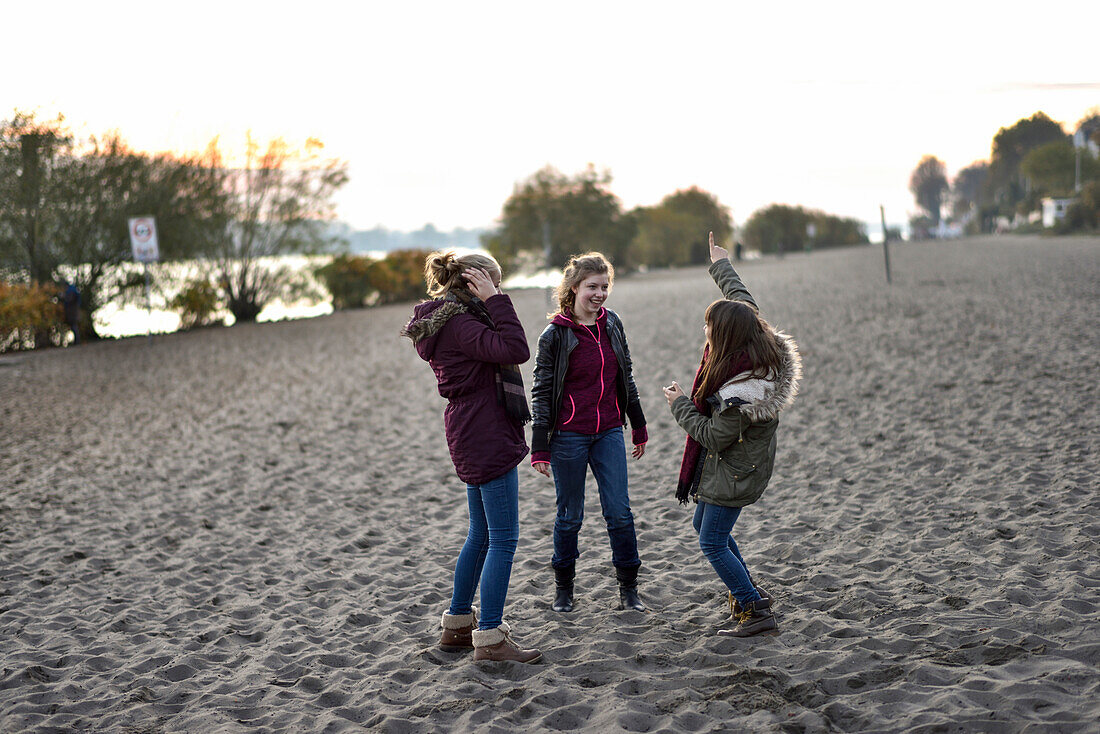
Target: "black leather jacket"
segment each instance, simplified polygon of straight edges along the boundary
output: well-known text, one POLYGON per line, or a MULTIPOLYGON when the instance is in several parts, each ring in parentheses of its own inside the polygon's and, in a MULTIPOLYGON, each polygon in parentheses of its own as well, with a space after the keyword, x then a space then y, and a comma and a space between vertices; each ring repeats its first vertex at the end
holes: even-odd
MULTIPOLYGON (((550 323, 539 337, 532 391, 532 452, 549 452, 549 442, 556 425, 563 396, 564 383, 572 350, 578 345, 577 337, 570 328, 550 323)), ((608 333, 611 337, 611 344, 618 363, 616 386, 620 405, 626 407, 619 417, 624 421, 629 417, 631 428, 636 429, 645 426, 646 422, 632 372, 632 363, 622 322, 612 310, 606 308, 608 333)))

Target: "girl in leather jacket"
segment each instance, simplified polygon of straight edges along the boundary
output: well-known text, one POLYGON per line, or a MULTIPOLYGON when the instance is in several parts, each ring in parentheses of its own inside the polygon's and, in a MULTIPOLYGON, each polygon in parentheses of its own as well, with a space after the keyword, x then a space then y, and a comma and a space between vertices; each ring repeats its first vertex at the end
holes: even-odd
POLYGON ((560 307, 539 339, 532 393, 532 465, 540 473, 555 480, 557 511, 554 528, 554 551, 552 562, 556 578, 556 596, 551 608, 560 612, 572 611, 575 565, 579 556, 578 537, 583 519, 585 478, 590 465, 596 479, 620 589, 620 609, 645 610, 636 590, 640 562, 627 486, 627 467, 623 427, 628 416, 632 427, 633 456, 636 460, 644 454, 647 434, 622 321, 604 305, 612 287, 613 267, 601 253, 591 253, 570 258, 557 292, 560 307))

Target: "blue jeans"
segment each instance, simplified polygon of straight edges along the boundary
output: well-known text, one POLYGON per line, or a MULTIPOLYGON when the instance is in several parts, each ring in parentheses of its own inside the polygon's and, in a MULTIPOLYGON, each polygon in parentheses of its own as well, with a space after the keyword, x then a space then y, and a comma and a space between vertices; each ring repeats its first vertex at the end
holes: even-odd
POLYGON ((556 569, 574 563, 579 556, 578 535, 583 522, 585 479, 590 465, 597 483, 601 505, 610 541, 613 566, 627 568, 640 567, 633 517, 629 504, 627 485, 627 465, 622 426, 593 435, 564 431, 557 431, 551 440, 551 462, 556 490, 557 513, 554 528, 554 552, 551 563, 556 569))
POLYGON ((478 629, 494 629, 501 625, 513 560, 519 536, 518 505, 518 468, 514 468, 502 476, 481 485, 467 485, 467 493, 470 523, 467 537, 456 563, 453 593, 449 615, 471 614, 473 598, 480 580, 481 590, 481 616, 478 629))
POLYGON ((700 547, 703 553, 727 587, 742 606, 762 598, 756 590, 746 565, 731 534, 734 525, 742 508, 714 505, 699 501, 693 519, 693 525, 698 534, 700 547))

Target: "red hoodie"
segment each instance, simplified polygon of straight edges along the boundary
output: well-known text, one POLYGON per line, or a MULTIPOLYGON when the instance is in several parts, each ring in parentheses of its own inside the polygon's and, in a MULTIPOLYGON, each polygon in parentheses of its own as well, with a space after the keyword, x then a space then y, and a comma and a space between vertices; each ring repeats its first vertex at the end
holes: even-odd
POLYGON ((570 354, 569 367, 566 373, 556 429, 591 435, 623 425, 616 386, 618 364, 607 330, 607 311, 601 307, 593 326, 582 325, 562 312, 553 317, 553 323, 570 328, 579 342, 570 354))

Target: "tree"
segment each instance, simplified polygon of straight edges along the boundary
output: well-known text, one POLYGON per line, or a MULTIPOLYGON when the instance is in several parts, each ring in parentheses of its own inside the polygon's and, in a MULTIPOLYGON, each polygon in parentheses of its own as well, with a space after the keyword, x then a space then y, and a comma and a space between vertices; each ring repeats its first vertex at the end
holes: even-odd
POLYGON ((698 221, 687 213, 664 206, 655 206, 633 210, 638 227, 631 246, 631 257, 639 263, 652 267, 668 267, 685 266, 691 264, 691 242, 698 232, 698 221))
POLYGON ((761 252, 788 252, 804 248, 808 245, 819 247, 838 246, 867 243, 868 239, 863 226, 857 219, 837 217, 818 210, 809 210, 799 206, 775 204, 752 213, 742 231, 746 245, 761 252), (810 223, 814 226, 815 234, 811 240, 808 230, 810 223))
MULTIPOLYGON (((1025 156, 1020 165, 1020 172, 1028 178, 1033 194, 1037 196, 1049 195, 1054 196, 1065 196, 1074 192, 1076 168, 1076 155, 1072 143, 1067 139, 1048 143, 1033 149, 1025 156)), ((1095 163, 1089 155, 1082 162, 1082 180, 1092 178, 1088 174, 1093 173, 1091 163, 1095 163)))
POLYGON ((939 225, 941 208, 948 186, 944 163, 934 156, 925 155, 911 175, 909 187, 914 196, 919 207, 929 216, 934 226, 939 225))
POLYGON ((631 212, 637 227, 630 248, 630 258, 638 263, 656 267, 679 266, 709 262, 708 232, 714 231, 716 242, 728 246, 732 235, 732 222, 728 208, 721 205, 713 195, 694 186, 666 196, 658 205, 651 207, 640 207, 631 212))
POLYGON ((715 196, 694 186, 684 190, 678 191, 664 198, 660 206, 670 211, 687 217, 694 223, 693 230, 685 241, 688 251, 688 262, 695 264, 708 263, 710 259, 709 244, 709 233, 713 231, 716 243, 729 246, 733 231, 732 222, 729 209, 719 203, 715 196))
POLYGON ((623 216, 619 200, 607 188, 611 181, 610 172, 597 173, 591 164, 586 170, 572 177, 565 176, 552 167, 544 167, 522 183, 515 186, 512 194, 503 205, 499 229, 482 236, 485 248, 507 268, 521 252, 542 252, 544 266, 555 268, 564 265, 570 255, 595 250, 603 252, 620 268, 626 265, 623 261, 633 232, 631 219, 623 216))
POLYGON ((225 169, 215 139, 207 150, 206 162, 211 171, 221 171, 227 196, 219 219, 225 226, 212 243, 210 251, 227 306, 238 322, 254 321, 265 305, 273 299, 293 293, 296 283, 292 269, 273 263, 272 257, 293 253, 317 253, 334 243, 326 227, 335 217, 334 195, 348 180, 346 162, 321 157, 322 144, 316 139, 308 139, 303 150, 293 149, 282 139, 271 140, 263 153, 249 134, 243 168, 225 169))
POLYGON ((1027 196, 1029 184, 1020 169, 1021 162, 1030 151, 1047 143, 1063 140, 1067 137, 1060 124, 1052 120, 1041 111, 1028 118, 1023 118, 1009 128, 1001 128, 994 137, 985 194, 996 206, 1000 215, 1011 216, 1015 213, 1017 205, 1027 196))
POLYGON ((988 162, 982 161, 977 161, 959 171, 956 175, 951 188, 952 216, 960 217, 973 209, 980 209, 982 204, 982 193, 989 166, 988 162))
POLYGON ((59 220, 56 193, 59 175, 72 146, 72 136, 65 126, 63 116, 47 122, 38 122, 33 114, 16 111, 11 119, 0 124, 0 266, 20 273, 32 283, 49 283, 60 260, 54 242, 56 235, 63 229, 59 220))
MULTIPOLYGON (((83 308, 89 316, 107 303, 141 293, 141 279, 135 271, 130 278, 113 276, 132 259, 128 222, 132 216, 153 216, 157 222, 158 246, 161 261, 175 261, 193 258, 212 243, 219 228, 224 227, 221 217, 225 196, 221 176, 203 165, 200 157, 177 157, 170 154, 149 155, 133 151, 117 134, 99 140, 92 138, 80 153, 67 159, 65 171, 57 187, 59 219, 64 225, 56 237, 60 263, 67 266, 64 276, 80 288, 83 308)), ((86 327, 90 336, 95 337, 94 323, 90 318, 86 327)))
POLYGON ((29 114, 17 113, 0 131, 0 265, 34 282, 47 283, 67 279, 81 291, 84 336, 95 337, 93 314, 104 304, 122 295, 127 278, 109 277, 131 258, 127 218, 142 215, 156 216, 161 260, 189 258, 210 241, 222 197, 221 180, 190 158, 177 158, 168 154, 153 156, 132 151, 117 134, 76 141, 64 126, 62 118, 40 124, 29 114))
POLYGON ((1093 107, 1078 124, 1075 130, 1075 134, 1080 133, 1086 142, 1091 142, 1095 145, 1100 146, 1100 107, 1093 107))

